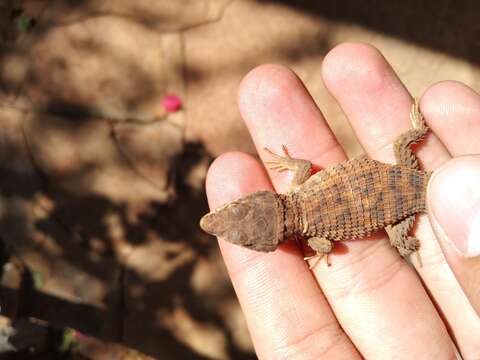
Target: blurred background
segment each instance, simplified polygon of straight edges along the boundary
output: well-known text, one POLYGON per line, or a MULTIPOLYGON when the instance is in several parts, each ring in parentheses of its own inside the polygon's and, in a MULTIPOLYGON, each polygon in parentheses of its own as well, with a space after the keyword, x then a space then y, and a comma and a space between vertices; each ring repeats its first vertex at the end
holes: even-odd
POLYGON ((84 0, 0 0, 0 359, 256 359, 241 310, 227 276, 215 239, 200 232, 198 221, 207 208, 203 182, 211 159, 230 149, 256 153, 236 107, 236 91, 242 77, 255 66, 267 62, 289 65, 303 80, 350 157, 362 152, 345 118, 322 84, 320 73, 322 58, 334 45, 346 41, 367 41, 380 49, 412 94, 420 95, 434 82, 454 78, 480 91, 480 2, 473 0, 382 1, 378 0, 293 1, 245 0, 84 0))

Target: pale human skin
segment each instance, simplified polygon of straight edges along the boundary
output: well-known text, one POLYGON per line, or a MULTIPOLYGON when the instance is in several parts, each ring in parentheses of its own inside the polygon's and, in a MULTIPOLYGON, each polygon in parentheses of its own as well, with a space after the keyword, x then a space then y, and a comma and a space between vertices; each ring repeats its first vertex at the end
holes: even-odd
MULTIPOLYGON (((416 269, 409 266, 389 244, 383 232, 369 239, 344 242, 331 256, 332 267, 320 262, 311 272, 301 251, 294 242, 282 245, 273 253, 256 252, 219 240, 220 247, 233 284, 243 309, 257 354, 260 359, 455 359, 455 345, 465 359, 480 359, 480 155, 480 141, 480 95, 459 82, 446 81, 430 86, 420 98, 420 108, 431 131, 416 151, 424 169, 435 171, 427 195, 429 214, 420 216, 413 234, 422 242, 419 254, 423 267, 413 255, 412 261, 416 269)), ((264 65, 250 71, 239 88, 239 107, 262 161, 269 161, 269 155, 263 148, 279 151, 284 143, 293 157, 311 160, 315 166, 323 168, 346 159, 345 153, 302 83, 289 69, 276 65, 264 65)), ((347 116, 361 144, 369 156, 384 162, 395 162, 391 142, 411 125, 408 116, 412 101, 411 96, 378 50, 366 44, 346 43, 331 49, 317 73, 347 116)), ((284 192, 289 188, 291 174, 267 169, 253 157, 243 153, 226 153, 214 161, 207 176, 207 193, 210 207, 214 209, 238 196, 262 189, 284 192)))

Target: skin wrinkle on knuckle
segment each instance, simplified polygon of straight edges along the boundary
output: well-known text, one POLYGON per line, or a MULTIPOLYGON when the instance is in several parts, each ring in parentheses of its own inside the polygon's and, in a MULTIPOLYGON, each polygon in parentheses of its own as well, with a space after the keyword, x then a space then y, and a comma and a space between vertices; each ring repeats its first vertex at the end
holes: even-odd
POLYGON ((430 222, 427 214, 422 214, 417 220, 414 228, 414 232, 418 237, 418 238, 423 240, 422 243, 420 255, 422 263, 422 267, 418 271, 433 274, 436 269, 440 269, 446 267, 448 268, 444 254, 430 226, 430 222))
POLYGON ((336 276, 345 280, 341 282, 341 286, 337 286, 337 289, 330 289, 330 293, 337 301, 348 296, 357 295, 377 290, 390 283, 407 266, 401 257, 395 256, 390 263, 381 269, 372 271, 370 264, 375 263, 374 260, 379 257, 384 258, 387 257, 378 254, 379 251, 392 250, 385 249, 386 245, 390 247, 386 242, 381 242, 385 244, 374 245, 368 247, 354 257, 354 260, 338 269, 336 276), (352 267, 358 270, 352 272, 352 267), (340 272, 345 272, 344 276, 340 272))
POLYGON ((480 344, 479 342, 473 343, 472 341, 472 344, 467 348, 466 348, 462 354, 464 357, 464 359, 480 359, 480 344))
POLYGON ((475 275, 479 272, 478 269, 473 268, 471 271, 472 275, 471 275, 467 277, 466 278, 464 282, 464 287, 469 294, 472 303, 480 301, 480 281, 479 277, 475 275))
POLYGON ((429 272, 440 269, 441 267, 445 267, 447 266, 446 262, 445 257, 439 246, 434 248, 433 247, 427 250, 425 244, 422 247, 421 255, 422 263, 422 267, 421 271, 429 272))
POLYGON ((388 158, 392 164, 395 160, 393 144, 392 139, 395 137, 393 137, 389 139, 386 139, 376 146, 369 151, 371 154, 373 159, 374 158, 379 158, 386 159, 388 158))
POLYGON ((281 322, 285 320, 284 311, 278 311, 274 312, 268 311, 269 305, 277 296, 281 296, 290 291, 289 287, 285 286, 277 281, 271 282, 271 272, 265 264, 257 264, 257 266, 248 269, 239 277, 237 277, 233 283, 239 298, 240 304, 245 312, 249 328, 253 324, 260 322, 263 326, 256 326, 251 329, 252 332, 258 331, 262 332, 271 325, 278 330, 277 335, 282 332, 281 322))
MULTIPOLYGON (((276 281, 272 281, 272 275, 278 271, 278 264, 272 262, 260 253, 260 256, 252 256, 240 266, 233 269, 228 269, 234 281, 235 285, 240 286, 244 289, 248 289, 247 296, 251 296, 250 300, 255 301, 262 298, 269 300, 275 298, 275 295, 287 294, 292 291, 291 287, 287 286, 283 282, 281 278, 276 281)), ((303 275, 303 269, 297 269, 298 274, 293 274, 290 271, 290 276, 294 276, 297 275, 299 277, 303 275)))
POLYGON ((423 166, 421 167, 428 171, 433 171, 441 166, 451 159, 451 155, 448 151, 446 147, 441 141, 438 137, 430 138, 432 143, 427 140, 424 148, 418 149, 417 154, 420 162, 423 166), (436 146, 438 149, 443 148, 442 154, 438 153, 435 156, 431 150, 431 149, 436 146))
MULTIPOLYGON (((275 360, 299 359, 306 359, 304 356, 305 348, 309 349, 314 348, 318 349, 316 354, 317 358, 323 358, 337 346, 342 345, 342 340, 346 340, 346 336, 336 321, 332 321, 322 324, 308 332, 299 338, 293 339, 289 339, 287 343, 273 349, 272 353, 275 360), (319 346, 320 340, 323 346, 319 346)), ((310 352, 308 356, 312 356, 310 352)))
MULTIPOLYGON (((317 165, 327 162, 323 159, 331 159, 331 154, 336 154, 335 158, 336 157, 338 157, 338 154, 344 154, 342 146, 333 138, 332 138, 331 142, 328 143, 321 151, 317 156, 314 156, 314 164, 317 165)), ((335 162, 337 162, 336 159, 335 162)))
MULTIPOLYGON (((243 260, 239 261, 237 256, 235 262, 228 259, 234 256, 230 255, 226 255, 222 250, 223 255, 226 259, 228 264, 228 271, 231 277, 239 277, 243 274, 250 268, 255 266, 266 254, 258 252, 252 252, 247 256, 240 258, 243 260)), ((236 246, 234 245, 227 245, 230 246, 236 246)))
MULTIPOLYGON (((369 155, 373 158, 389 159, 391 163, 395 163, 394 146, 394 141, 400 134, 404 133, 409 130, 411 126, 409 123, 405 122, 404 126, 401 128, 397 128, 392 132, 386 133, 381 129, 384 128, 380 125, 376 125, 381 128, 378 131, 380 135, 374 136, 370 134, 369 138, 375 138, 375 146, 369 148, 369 155)), ((371 123, 374 124, 378 123, 378 118, 372 118, 371 123)), ((374 128, 370 124, 369 122, 369 128, 374 128)), ((426 140, 422 139, 422 144, 426 140)), ((387 122, 388 118, 383 121, 387 122)), ((408 116, 405 117, 408 119, 408 116)))

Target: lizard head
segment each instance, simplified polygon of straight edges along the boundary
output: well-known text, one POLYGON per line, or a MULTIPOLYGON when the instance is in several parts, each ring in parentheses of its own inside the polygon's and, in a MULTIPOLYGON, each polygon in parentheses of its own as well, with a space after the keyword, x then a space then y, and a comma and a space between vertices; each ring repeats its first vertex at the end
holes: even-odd
POLYGON ((246 247, 258 251, 273 251, 283 239, 283 231, 284 227, 283 214, 283 205, 278 195, 267 191, 258 191, 251 194, 238 198, 207 214, 200 221, 200 225, 203 230, 209 233, 220 237, 228 242, 246 247))

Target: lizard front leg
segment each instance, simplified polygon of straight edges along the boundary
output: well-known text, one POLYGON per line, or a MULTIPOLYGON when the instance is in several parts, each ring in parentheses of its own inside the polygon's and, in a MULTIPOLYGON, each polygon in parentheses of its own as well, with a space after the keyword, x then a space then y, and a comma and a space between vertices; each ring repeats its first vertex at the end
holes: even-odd
MULTIPOLYGON (((290 185, 290 190, 304 183, 311 175, 311 162, 307 160, 292 158, 289 154, 285 145, 281 145, 285 156, 281 156, 265 148, 265 150, 273 156, 275 160, 271 161, 266 161, 265 164, 269 166, 269 168, 279 171, 290 170, 294 172, 294 176, 290 185)), ((331 251, 332 247, 332 243, 327 239, 316 237, 312 237, 308 239, 308 244, 316 253, 316 255, 303 258, 307 260, 314 258, 318 258, 318 261, 317 261, 309 267, 313 268, 323 256, 331 251)), ((327 254, 327 263, 330 265, 329 261, 327 254)))
MULTIPOLYGON (((419 169, 419 162, 411 147, 411 145, 419 142, 424 137, 428 130, 423 117, 419 109, 419 104, 417 99, 415 99, 410 113, 410 117, 412 128, 397 138, 394 143, 394 151, 397 164, 415 169, 419 169)), ((404 257, 408 257, 412 253, 418 250, 419 246, 419 241, 415 237, 407 236, 412 227, 416 216, 412 215, 396 224, 388 226, 385 229, 390 239, 391 245, 397 248, 398 252, 404 257)))
POLYGON ((310 177, 312 164, 308 160, 292 158, 289 154, 285 145, 281 145, 285 156, 281 156, 276 154, 267 148, 264 149, 273 156, 275 160, 263 162, 272 169, 279 171, 289 170, 294 172, 294 176, 290 185, 290 188, 293 189, 306 181, 310 177))
POLYGON ((309 260, 315 258, 319 259, 311 265, 310 268, 311 269, 316 266, 321 259, 326 256, 328 266, 331 266, 331 263, 329 259, 329 255, 332 250, 333 246, 332 241, 325 238, 317 237, 312 237, 308 239, 308 243, 309 247, 315 251, 316 255, 305 257, 304 260, 309 260))

